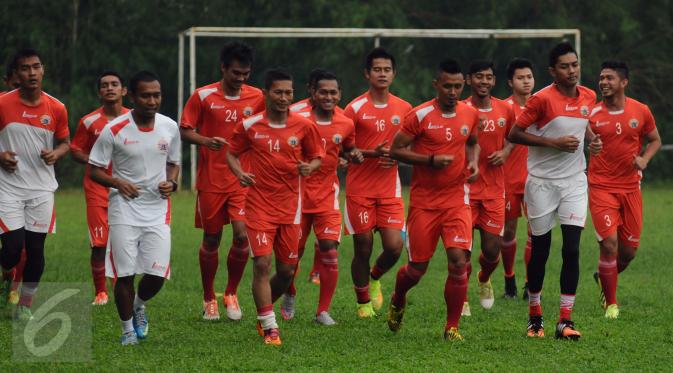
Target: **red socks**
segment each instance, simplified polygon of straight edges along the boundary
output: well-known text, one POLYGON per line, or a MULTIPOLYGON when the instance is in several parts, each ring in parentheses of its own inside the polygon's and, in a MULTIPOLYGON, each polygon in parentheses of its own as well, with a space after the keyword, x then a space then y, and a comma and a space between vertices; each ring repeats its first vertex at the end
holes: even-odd
POLYGON ((407 264, 400 268, 397 273, 394 293, 393 293, 391 302, 398 307, 403 307, 406 303, 406 295, 409 290, 418 284, 418 283, 425 272, 416 269, 407 264))
POLYGON ((445 284, 444 294, 447 310, 447 315, 446 328, 447 330, 452 327, 458 327, 464 302, 467 295, 468 275, 466 266, 460 269, 453 269, 449 265, 449 272, 445 284))
POLYGON ((360 287, 354 286, 355 294, 356 292, 357 303, 362 304, 370 302, 369 289, 369 285, 364 285, 366 286, 360 287))
POLYGON ((533 293, 529 291, 528 293, 529 297, 528 296, 529 308, 529 316, 542 316, 542 314, 540 302, 541 296, 541 292, 533 293))
POLYGON ((616 304, 616 294, 618 279, 618 275, 617 260, 616 256, 608 256, 600 255, 598 267, 598 272, 603 292, 604 292, 607 305, 616 304))
POLYGON ((317 268, 320 275, 320 290, 319 301, 317 311, 317 315, 324 311, 328 311, 332 298, 337 286, 338 274, 338 257, 336 248, 328 251, 319 253, 317 251, 315 255, 320 257, 320 262, 317 268))
POLYGON ((478 274, 479 282, 483 283, 488 281, 493 271, 496 269, 499 262, 499 258, 492 262, 487 259, 482 253, 479 257, 479 261, 481 269, 478 274))
POLYGON ((501 249, 501 254, 503 263, 504 271, 504 276, 509 278, 514 276, 514 267, 517 248, 516 236, 511 241, 503 242, 501 249))
POLYGON ((385 272, 386 271, 382 271, 376 264, 372 267, 370 274, 371 278, 375 280, 379 280, 385 272))
POLYGON ((575 294, 561 294, 560 299, 560 309, 559 320, 564 319, 571 320, 572 309, 573 309, 575 298, 575 294))
POLYGON ((218 266, 219 258, 217 247, 207 247, 204 241, 199 251, 199 260, 201 272, 202 284, 204 292, 204 301, 208 301, 216 299, 214 288, 214 281, 218 266))
MULTIPOLYGON (((94 260, 93 258, 90 260, 92 277, 95 289, 95 294, 102 292, 107 293, 105 273, 105 261, 104 256, 102 260, 94 260)), ((103 248, 94 248, 91 250, 106 250, 103 248)))
POLYGON ((229 251, 227 259, 228 279, 225 294, 227 295, 236 294, 238 286, 242 278, 249 256, 248 241, 247 240, 233 244, 229 251))

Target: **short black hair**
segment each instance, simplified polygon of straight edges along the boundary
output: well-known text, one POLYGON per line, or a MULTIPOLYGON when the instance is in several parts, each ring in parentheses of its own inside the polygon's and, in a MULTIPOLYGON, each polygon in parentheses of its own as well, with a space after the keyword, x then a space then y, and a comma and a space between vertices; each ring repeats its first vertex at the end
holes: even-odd
POLYGON ((97 88, 100 89, 101 87, 101 82, 103 77, 110 76, 114 76, 118 78, 123 88, 123 86, 125 86, 124 80, 120 74, 115 71, 111 70, 107 70, 100 74, 97 80, 97 88))
POLYGON ((577 57, 577 53, 573 46, 568 42, 561 42, 551 49, 549 53, 549 67, 554 67, 558 61, 558 58, 569 53, 574 53, 577 57))
POLYGON ((601 69, 610 69, 615 70, 621 79, 629 79, 629 69, 625 62, 610 60, 606 60, 601 65, 601 69))
POLYGON ((323 68, 315 68, 310 71, 308 75, 307 86, 310 89, 314 89, 318 78, 324 74, 327 70, 323 68))
POLYGON ((390 60, 392 65, 393 71, 396 71, 396 62, 394 56, 389 53, 382 47, 377 47, 372 50, 366 57, 365 62, 365 69, 370 72, 373 64, 373 60, 378 58, 381 59, 386 59, 390 60))
POLYGON ((245 66, 251 66, 254 61, 253 49, 248 45, 241 42, 236 41, 225 44, 221 51, 220 56, 220 61, 223 66, 227 68, 235 61, 245 66))
POLYGON ((507 66, 506 70, 507 78, 508 80, 512 80, 516 70, 519 69, 529 68, 532 73, 533 69, 533 65, 531 61, 525 58, 515 57, 517 58, 512 59, 507 66))
POLYGON ((479 59, 481 60, 474 60, 470 65, 468 74, 472 74, 490 69, 494 72, 494 65, 492 61, 483 59, 479 59))
POLYGON ((275 81, 293 81, 292 76, 287 72, 278 68, 273 69, 266 70, 264 81, 265 89, 268 91, 275 81))
POLYGON ((438 68, 438 72, 440 73, 444 72, 450 74, 462 74, 462 71, 460 66, 458 62, 454 59, 448 58, 449 59, 442 60, 439 65, 438 68))
MULTIPOLYGON (((29 48, 21 48, 15 53, 10 61, 9 65, 8 65, 11 70, 15 70, 18 69, 20 60, 31 57, 38 57, 41 61, 42 59, 39 53, 35 49, 29 48)), ((7 76, 10 77, 9 73, 7 76)))
POLYGON ((154 73, 149 71, 140 71, 131 77, 129 87, 129 92, 134 95, 137 93, 137 89, 140 82, 149 82, 160 81, 158 76, 154 73))

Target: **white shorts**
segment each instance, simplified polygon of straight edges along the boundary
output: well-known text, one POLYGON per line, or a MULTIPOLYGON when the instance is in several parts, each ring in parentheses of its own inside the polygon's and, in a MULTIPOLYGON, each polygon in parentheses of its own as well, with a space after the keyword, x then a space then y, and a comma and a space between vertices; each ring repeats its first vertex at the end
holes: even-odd
POLYGON ((587 185, 587 179, 584 172, 566 179, 544 179, 529 175, 526 182, 524 198, 527 208, 527 212, 532 234, 538 236, 547 233, 554 227, 557 215, 561 225, 572 225, 584 227, 586 219, 588 198, 587 185))
POLYGON ((126 225, 109 225, 109 236, 106 253, 106 276, 113 278, 132 276, 136 274, 150 274, 170 279, 171 234, 169 225, 163 224, 154 226, 141 227, 126 225))
POLYGON ((48 192, 38 197, 27 200, 7 201, 0 201, 0 234, 22 228, 28 231, 39 233, 55 233, 55 222, 54 193, 48 192))

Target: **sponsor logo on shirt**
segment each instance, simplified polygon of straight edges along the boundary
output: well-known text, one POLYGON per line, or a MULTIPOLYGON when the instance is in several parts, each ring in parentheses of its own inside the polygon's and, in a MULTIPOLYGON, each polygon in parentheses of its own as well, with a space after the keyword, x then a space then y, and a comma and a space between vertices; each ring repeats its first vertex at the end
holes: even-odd
POLYGON ((333 135, 332 140, 337 145, 342 143, 343 139, 341 134, 338 133, 333 135))
POLYGON ((468 126, 464 124, 460 127, 460 131, 461 135, 466 136, 468 135, 469 131, 468 126))
POLYGON ((29 114, 24 111, 22 114, 22 117, 25 118, 31 119, 33 118, 37 118, 37 115, 29 114))
POLYGON ((363 113, 362 118, 362 120, 375 119, 376 119, 376 116, 370 115, 365 114, 367 113, 363 113))
POLYGON ((297 146, 299 142, 298 138, 295 136, 290 136, 287 141, 290 146, 293 147, 297 146))
POLYGON ((160 151, 165 153, 168 152, 168 142, 163 138, 161 138, 158 142, 157 146, 159 150, 160 151))
POLYGON ((253 114, 253 108, 249 106, 246 106, 243 110, 243 115, 247 117, 253 114))
POLYGON ((102 132, 100 129, 95 129, 94 131, 94 135, 97 136, 102 132))
POLYGON ((40 123, 45 126, 48 126, 51 122, 51 117, 48 115, 42 115, 39 119, 40 123))
POLYGON ((398 219, 393 219, 393 218, 389 216, 387 220, 387 223, 395 224, 399 224, 403 222, 402 221, 398 219))
POLYGON ((637 119, 633 118, 629 121, 629 126, 634 129, 638 127, 639 123, 639 121, 637 119))
POLYGON ((393 125, 399 125, 401 122, 401 117, 398 115, 394 115, 391 117, 391 121, 393 125))
POLYGON ((238 215, 241 216, 245 216, 245 212, 244 209, 239 209, 238 215))
POLYGON ((125 138, 123 142, 124 145, 128 145, 137 144, 141 142, 137 140, 130 140, 127 138, 125 138))
POLYGON ((254 137, 254 139, 264 139, 269 138, 269 135, 263 134, 262 134, 255 132, 254 137))
POLYGON ((578 107, 576 106, 570 106, 567 104, 566 103, 565 110, 566 111, 574 111, 578 109, 578 107))
POLYGON ((499 127, 504 127, 506 122, 504 118, 498 118, 497 123, 499 127))
POLYGON ((429 123, 427 128, 430 129, 441 129, 445 127, 442 125, 433 125, 431 122, 429 123))
POLYGON ((610 124, 609 120, 604 122, 596 122, 596 127, 599 127, 610 124))
POLYGON ((293 259, 298 258, 298 254, 297 253, 293 253, 291 252, 288 256, 289 259, 293 259))
POLYGON ((225 105, 216 105, 215 103, 211 103, 210 108, 211 109, 224 109, 225 107, 225 105))
POLYGON ((465 243, 470 242, 467 239, 457 235, 455 237, 454 235, 453 241, 456 242, 461 243, 465 243))

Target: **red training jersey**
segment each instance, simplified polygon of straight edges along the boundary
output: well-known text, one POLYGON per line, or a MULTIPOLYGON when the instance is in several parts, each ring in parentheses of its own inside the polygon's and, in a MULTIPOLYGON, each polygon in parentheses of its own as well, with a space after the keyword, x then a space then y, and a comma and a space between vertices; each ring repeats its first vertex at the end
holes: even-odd
MULTIPOLYGON (((71 149, 74 151, 79 151, 89 155, 93 146, 103 129, 110 121, 105 115, 102 106, 80 119, 71 143, 71 149)), ((97 183, 90 178, 90 166, 87 162, 83 184, 87 206, 95 206, 108 207, 108 200, 109 188, 97 183)), ((122 108, 121 114, 127 113, 130 109, 122 108)), ((111 176, 111 164, 106 171, 111 176)))
POLYGON ((228 151, 237 156, 247 151, 250 163, 250 171, 255 177, 255 184, 248 188, 246 203, 246 217, 248 222, 262 221, 279 224, 300 224, 302 204, 301 178, 297 168, 298 161, 308 161, 315 158, 323 158, 325 154, 321 145, 321 139, 316 125, 300 115, 290 112, 285 124, 270 123, 265 111, 237 123, 228 151))
MULTIPOLYGON (((389 93, 387 104, 378 105, 374 104, 368 92, 353 100, 345 109, 345 115, 354 121, 356 134, 355 143, 357 148, 371 150, 386 140, 389 147, 403 120, 412 107, 409 103, 389 93)), ((346 195, 374 198, 384 198, 401 197, 401 185, 399 177, 397 164, 389 168, 380 167, 378 158, 366 158, 362 164, 349 163, 348 167, 346 181, 347 186, 346 195)))
MULTIPOLYGON (((524 192, 526 179, 528 174, 527 169, 527 165, 528 147, 524 145, 515 145, 507 160, 504 165, 505 183, 505 189, 507 194, 523 194, 524 192)), ((525 106, 520 106, 516 101, 512 95, 504 101, 510 105, 511 105, 516 120, 522 112, 525 106)))
POLYGON ((592 131, 601 137, 603 148, 599 154, 590 158, 588 174, 588 180, 591 187, 603 189, 613 192, 628 192, 638 190, 642 176, 642 172, 636 169, 633 164, 634 157, 641 153, 644 137, 656 129, 655 120, 648 106, 633 99, 627 97, 623 110, 612 112, 607 110, 601 102, 593 111, 589 120, 592 131))
POLYGON ((451 155, 455 158, 448 166, 442 169, 438 169, 425 165, 413 165, 409 206, 426 209, 436 209, 452 207, 462 204, 469 204, 469 187, 466 180, 469 175, 467 168, 466 143, 470 135, 476 135, 479 124, 479 118, 475 109, 462 102, 458 102, 455 109, 455 113, 448 114, 442 113, 435 98, 413 109, 406 117, 401 132, 413 138, 412 149, 416 153, 428 155, 451 155))
MULTIPOLYGON (((264 110, 264 98, 261 90, 244 84, 238 97, 226 96, 222 88, 221 81, 197 89, 188 100, 183 112, 180 123, 180 127, 196 130, 200 135, 208 137, 222 137, 229 143, 232 138, 235 125, 243 119, 264 110)), ((199 157, 196 188, 200 191, 207 192, 232 193, 242 188, 237 179, 229 169, 226 160, 227 144, 220 151, 211 150, 204 146, 199 146, 199 157)), ((244 158, 244 165, 247 170, 247 165, 244 158)))

